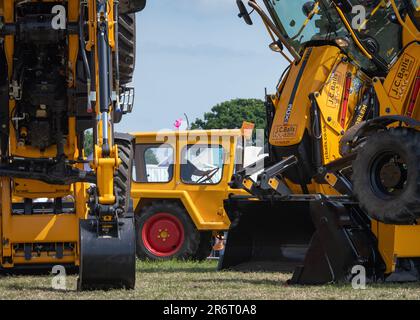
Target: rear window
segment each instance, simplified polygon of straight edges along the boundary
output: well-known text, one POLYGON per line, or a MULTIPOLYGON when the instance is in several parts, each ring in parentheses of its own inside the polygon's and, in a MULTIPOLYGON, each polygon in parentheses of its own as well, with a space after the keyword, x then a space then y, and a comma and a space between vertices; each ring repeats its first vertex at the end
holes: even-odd
POLYGON ((173 179, 174 169, 174 150, 172 146, 167 144, 155 144, 151 145, 139 144, 136 147, 136 155, 133 170, 133 179, 135 182, 146 183, 165 183, 169 182, 173 179))

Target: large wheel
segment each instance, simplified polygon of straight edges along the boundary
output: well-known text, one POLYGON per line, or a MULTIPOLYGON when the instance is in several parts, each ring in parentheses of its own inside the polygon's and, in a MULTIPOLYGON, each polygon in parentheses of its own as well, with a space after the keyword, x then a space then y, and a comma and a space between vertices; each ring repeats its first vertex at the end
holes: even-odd
POLYGON ((181 206, 176 203, 163 201, 153 203, 143 209, 139 216, 136 216, 137 250, 137 255, 139 259, 160 260, 179 259, 183 260, 193 258, 199 247, 200 241, 200 234, 194 225, 187 213, 181 206))
MULTIPOLYGON (((118 33, 119 53, 118 51, 119 59, 119 65, 120 87, 124 87, 128 84, 132 82, 135 67, 136 51, 136 18, 135 14, 120 14, 118 21, 118 33)), ((122 113, 114 112, 113 117, 113 123, 120 123, 122 119, 123 115, 122 113)))
POLYGON ((353 178, 354 192, 359 201, 361 206, 373 218, 384 223, 395 224, 413 224, 420 216, 420 132, 405 128, 396 128, 376 133, 369 138, 358 153, 357 159, 353 162, 353 178))
POLYGON ((2 46, 0 46, 0 163, 3 159, 7 153, 9 142, 9 110, 8 106, 9 102, 9 93, 7 65, 6 57, 2 46))
POLYGON ((124 86, 132 81, 133 76, 135 67, 136 49, 136 19, 135 14, 120 14, 118 22, 119 23, 118 27, 119 45, 119 59, 120 81, 120 85, 124 86))
POLYGON ((202 261, 208 258, 211 253, 212 249, 212 242, 211 244, 212 236, 212 232, 210 231, 203 231, 201 232, 200 233, 200 242, 197 250, 193 257, 194 260, 202 261))
POLYGON ((118 169, 114 178, 114 181, 119 203, 119 207, 125 214, 129 208, 130 204, 131 181, 133 158, 133 150, 132 137, 128 135, 120 134, 116 134, 115 142, 118 146, 118 153, 121 163, 118 169))

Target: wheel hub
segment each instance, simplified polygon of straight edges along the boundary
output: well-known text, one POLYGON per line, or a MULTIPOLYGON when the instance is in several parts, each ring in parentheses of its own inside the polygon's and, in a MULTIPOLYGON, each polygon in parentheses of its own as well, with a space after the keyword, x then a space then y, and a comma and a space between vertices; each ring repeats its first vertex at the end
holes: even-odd
POLYGON ((170 237, 170 235, 168 231, 168 229, 162 230, 163 229, 159 229, 158 235, 157 238, 160 239, 164 242, 170 237))
POLYGON ((379 196, 385 198, 399 196, 404 190, 407 182, 408 174, 407 165, 404 158, 400 154, 393 152, 385 152, 385 153, 378 155, 373 162, 370 170, 372 187, 375 193, 379 196))
POLYGON ((400 167, 395 164, 396 163, 389 163, 385 164, 380 171, 380 175, 381 181, 385 187, 389 188, 393 188, 397 186, 401 180, 402 176, 402 173, 400 167))
POLYGON ((167 213, 158 213, 148 219, 145 223, 142 232, 142 239, 145 246, 152 254, 161 257, 168 257, 177 253, 180 249, 184 241, 184 228, 182 222, 176 217, 167 213))

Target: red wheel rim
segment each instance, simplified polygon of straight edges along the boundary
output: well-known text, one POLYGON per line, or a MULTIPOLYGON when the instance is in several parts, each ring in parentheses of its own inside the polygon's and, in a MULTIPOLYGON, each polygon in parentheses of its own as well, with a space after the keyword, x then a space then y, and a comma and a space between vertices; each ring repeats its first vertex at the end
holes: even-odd
POLYGON ((160 257, 168 257, 177 253, 180 249, 184 241, 184 228, 180 220, 176 217, 167 213, 158 213, 147 219, 143 227, 141 235, 143 243, 147 249, 154 255, 160 257))

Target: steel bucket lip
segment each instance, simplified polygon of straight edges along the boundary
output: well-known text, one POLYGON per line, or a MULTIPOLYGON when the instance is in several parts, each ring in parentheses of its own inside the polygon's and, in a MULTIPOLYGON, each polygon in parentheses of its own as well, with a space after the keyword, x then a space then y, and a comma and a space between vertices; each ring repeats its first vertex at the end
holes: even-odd
POLYGON ((219 260, 218 270, 231 269, 242 271, 270 271, 291 272, 303 262, 312 237, 316 230, 311 215, 311 204, 322 201, 322 195, 316 194, 312 195, 294 195, 287 198, 281 197, 273 197, 269 199, 259 199, 253 196, 233 196, 225 200, 225 209, 232 223, 228 233, 226 247, 223 255, 219 260))

